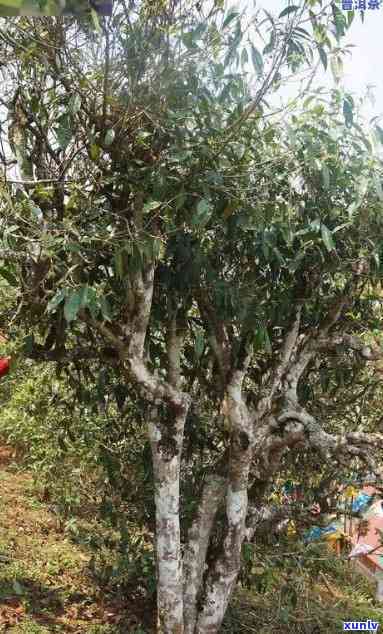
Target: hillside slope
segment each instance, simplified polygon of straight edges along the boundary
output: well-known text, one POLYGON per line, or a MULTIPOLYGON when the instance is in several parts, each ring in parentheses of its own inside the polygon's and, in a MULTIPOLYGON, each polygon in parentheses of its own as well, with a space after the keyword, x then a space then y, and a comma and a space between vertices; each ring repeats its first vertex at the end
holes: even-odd
MULTIPOLYGON (((44 634, 53 633, 90 634, 150 634, 153 630, 148 606, 107 594, 97 586, 89 571, 89 553, 71 541, 61 529, 57 517, 36 495, 30 474, 15 466, 10 448, 0 447, 0 631, 12 634, 44 634)), ((291 545, 279 556, 280 549, 260 547, 246 577, 252 588, 238 591, 228 612, 223 630, 225 634, 243 633, 282 634, 293 631, 298 634, 338 633, 343 630, 343 621, 373 620, 383 624, 383 609, 374 604, 374 591, 368 581, 353 571, 346 562, 338 560, 320 545, 314 544, 302 554, 291 545)))

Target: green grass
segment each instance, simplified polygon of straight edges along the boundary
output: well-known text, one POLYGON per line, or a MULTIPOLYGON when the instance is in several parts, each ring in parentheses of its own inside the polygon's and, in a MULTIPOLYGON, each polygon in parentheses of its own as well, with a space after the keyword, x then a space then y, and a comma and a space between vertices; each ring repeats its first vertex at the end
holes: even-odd
MULTIPOLYGON (((0 468, 0 630, 16 634, 72 633, 81 634, 115 634, 139 632, 139 620, 138 609, 145 613, 142 605, 137 607, 133 601, 100 588, 90 573, 89 564, 91 553, 87 548, 76 544, 61 529, 60 522, 35 495, 31 477, 24 472, 0 468)), ((150 634, 151 629, 141 629, 141 634, 150 634)))
MULTIPOLYGON (((289 631, 298 634, 337 634, 343 630, 343 621, 362 621, 370 619, 383 624, 383 610, 375 601, 375 585, 353 569, 347 561, 338 559, 323 545, 318 544, 301 551, 297 557, 277 559, 272 551, 265 551, 260 563, 265 564, 253 567, 257 572, 258 580, 254 580, 254 587, 249 590, 243 589, 238 591, 227 613, 223 630, 224 634, 234 634, 245 632, 261 634, 285 634, 289 631)), ((285 549, 293 551, 296 546, 292 544, 285 549)))
MULTIPOLYGON (((140 624, 150 622, 150 608, 144 600, 140 604, 135 597, 124 597, 101 588, 91 574, 89 566, 91 551, 82 540, 76 544, 64 530, 59 520, 38 497, 30 475, 14 468, 10 469, 0 465, 0 632, 5 631, 11 634, 150 634, 154 628, 140 624)), ((349 564, 334 557, 322 545, 314 545, 304 549, 291 541, 283 545, 283 552, 290 552, 294 556, 278 558, 279 548, 260 546, 253 551, 252 560, 248 562, 247 578, 250 588, 240 588, 231 602, 222 630, 223 634, 249 633, 266 634, 319 634, 323 633, 336 634, 343 630, 343 621, 371 619, 383 623, 383 606, 375 605, 373 585, 350 568, 349 564)))

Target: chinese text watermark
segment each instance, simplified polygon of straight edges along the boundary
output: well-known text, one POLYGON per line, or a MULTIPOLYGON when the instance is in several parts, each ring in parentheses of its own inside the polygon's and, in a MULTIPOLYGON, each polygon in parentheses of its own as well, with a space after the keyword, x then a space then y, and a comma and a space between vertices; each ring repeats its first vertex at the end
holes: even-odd
POLYGON ((383 3, 382 0, 342 0, 342 9, 346 11, 358 10, 361 11, 381 9, 383 3))

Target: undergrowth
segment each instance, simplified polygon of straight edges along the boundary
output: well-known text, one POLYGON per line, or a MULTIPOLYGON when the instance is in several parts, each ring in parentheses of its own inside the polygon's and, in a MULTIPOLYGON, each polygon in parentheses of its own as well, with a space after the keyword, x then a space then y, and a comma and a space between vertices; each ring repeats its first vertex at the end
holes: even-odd
POLYGON ((383 612, 374 599, 375 585, 359 573, 346 559, 338 558, 323 544, 315 544, 305 547, 292 541, 284 547, 272 550, 259 547, 254 561, 251 587, 239 589, 232 601, 226 616, 223 630, 224 634, 237 634, 245 632, 261 634, 285 634, 290 631, 299 634, 336 634, 343 630, 343 621, 365 621, 369 619, 383 623, 383 612))

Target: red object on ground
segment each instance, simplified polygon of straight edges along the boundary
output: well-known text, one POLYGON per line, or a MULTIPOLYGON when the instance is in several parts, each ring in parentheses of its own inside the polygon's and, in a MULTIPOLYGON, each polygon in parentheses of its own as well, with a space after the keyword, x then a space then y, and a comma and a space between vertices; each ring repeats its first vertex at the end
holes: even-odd
POLYGON ((9 372, 10 366, 10 358, 8 357, 4 358, 0 358, 0 377, 4 376, 5 375, 9 372))

